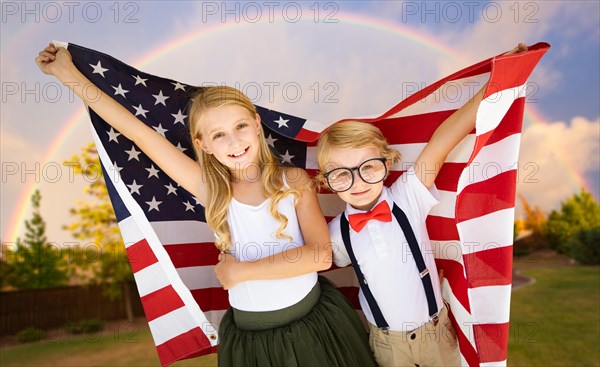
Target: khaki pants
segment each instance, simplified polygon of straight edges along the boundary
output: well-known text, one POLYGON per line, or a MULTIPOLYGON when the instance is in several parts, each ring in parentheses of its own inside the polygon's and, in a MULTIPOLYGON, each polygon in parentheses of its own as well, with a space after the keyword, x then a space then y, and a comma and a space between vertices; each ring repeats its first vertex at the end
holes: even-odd
POLYGON ((457 341, 456 333, 448 317, 446 305, 440 311, 438 323, 430 322, 410 332, 387 331, 387 334, 376 326, 369 323, 369 343, 374 353, 377 363, 381 366, 409 366, 413 367, 438 366, 460 366, 460 358, 457 341))

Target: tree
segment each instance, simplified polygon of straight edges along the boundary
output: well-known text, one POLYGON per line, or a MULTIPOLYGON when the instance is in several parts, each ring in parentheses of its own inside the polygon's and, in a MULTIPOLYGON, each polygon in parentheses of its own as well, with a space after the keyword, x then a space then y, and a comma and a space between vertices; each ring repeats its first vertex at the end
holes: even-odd
POLYGON ((521 235, 518 239, 515 236, 514 253, 516 256, 525 255, 548 246, 547 241, 544 235, 544 225, 546 221, 546 216, 538 206, 533 207, 523 196, 519 196, 522 203, 525 218, 515 222, 515 233, 518 231, 521 235))
POLYGON ((77 261, 83 271, 81 276, 86 278, 89 282, 102 284, 106 295, 114 299, 124 297, 126 311, 129 319, 133 320, 133 315, 130 302, 130 294, 129 283, 134 279, 127 257, 115 214, 110 200, 96 149, 93 142, 82 148, 81 156, 74 155, 66 165, 72 166, 75 173, 81 175, 90 184, 83 190, 93 198, 93 202, 79 202, 69 211, 76 221, 62 227, 71 232, 76 239, 92 241, 78 247, 75 251, 77 261))
POLYGON ((573 258, 582 264, 591 265, 600 265, 600 227, 595 227, 597 228, 586 229, 576 232, 574 236, 568 241, 568 247, 573 258))
POLYGON ((545 214, 538 206, 532 207, 529 203, 523 196, 519 195, 520 198, 523 205, 523 208, 525 215, 524 225, 525 229, 529 230, 538 235, 543 235, 544 231, 544 225, 547 219, 545 214))
MULTIPOLYGON (((561 207, 559 211, 552 211, 543 227, 545 236, 550 246, 560 252, 570 255, 573 255, 569 245, 576 234, 581 231, 600 228, 600 204, 593 198, 592 194, 582 189, 580 194, 575 194, 565 202, 561 203, 561 207)), ((600 247, 600 244, 595 245, 600 247)))
POLYGON ((2 253, 2 258, 0 258, 0 290, 4 290, 11 287, 11 281, 10 277, 14 274, 12 263, 10 263, 3 258, 8 257, 8 251, 11 251, 8 247, 3 244, 2 253))
POLYGON ((3 285, 20 289, 34 289, 60 286, 68 284, 68 269, 61 250, 49 243, 45 234, 46 224, 40 213, 41 194, 37 189, 31 197, 33 211, 31 220, 25 221, 26 231, 24 241, 17 237, 16 248, 5 248, 4 252, 6 257, 2 272, 6 278, 2 281, 3 285))

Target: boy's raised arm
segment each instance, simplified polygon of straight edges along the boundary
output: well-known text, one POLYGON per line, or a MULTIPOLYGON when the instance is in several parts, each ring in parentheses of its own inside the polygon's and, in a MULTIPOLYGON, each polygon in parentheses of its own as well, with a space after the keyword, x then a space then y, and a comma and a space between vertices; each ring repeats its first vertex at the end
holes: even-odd
POLYGON ((414 169, 416 175, 428 189, 432 186, 437 176, 442 165, 450 151, 471 131, 475 128, 475 121, 476 113, 481 102, 487 82, 473 98, 447 118, 436 130, 427 144, 415 162, 414 169))
MULTIPOLYGON (((435 131, 430 140, 417 159, 414 166, 415 174, 428 189, 432 186, 438 174, 441 167, 450 151, 466 136, 475 128, 476 114, 487 86, 487 82, 469 101, 446 119, 435 131)), ((525 44, 519 42, 519 45, 510 51, 504 54, 506 55, 526 51, 527 48, 525 44)))

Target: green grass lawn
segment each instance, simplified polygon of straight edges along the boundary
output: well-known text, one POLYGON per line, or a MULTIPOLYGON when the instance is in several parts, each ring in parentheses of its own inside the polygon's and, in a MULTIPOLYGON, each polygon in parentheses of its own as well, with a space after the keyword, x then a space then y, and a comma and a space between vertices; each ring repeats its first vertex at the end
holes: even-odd
MULTIPOLYGON (((0 349, 0 366, 5 367, 13 366, 17 367, 32 366, 71 366, 75 367, 90 366, 155 366, 160 367, 160 363, 149 329, 145 327, 139 329, 130 327, 120 333, 110 329, 97 334, 86 336, 78 336, 52 341, 46 341, 0 349)), ((173 367, 195 366, 200 367, 217 365, 216 354, 206 356, 174 363, 173 367)))
POLYGON ((516 290, 512 293, 511 310, 511 328, 508 352, 508 366, 600 366, 600 267, 590 267, 574 266, 572 267, 540 268, 531 268, 521 273, 536 279, 535 283, 516 290))
MULTIPOLYGON (((522 274, 536 279, 535 283, 516 290, 512 293, 511 328, 509 340, 508 365, 513 367, 530 366, 558 367, 567 366, 600 366, 600 268, 557 264, 545 258, 528 264, 514 263, 522 270, 522 274)), ((101 334, 84 337, 79 336, 5 348, 0 349, 0 366, 148 366, 161 366, 147 325, 138 327, 104 330, 101 334)), ((216 354, 174 363, 173 367, 196 366, 217 366, 216 354)))

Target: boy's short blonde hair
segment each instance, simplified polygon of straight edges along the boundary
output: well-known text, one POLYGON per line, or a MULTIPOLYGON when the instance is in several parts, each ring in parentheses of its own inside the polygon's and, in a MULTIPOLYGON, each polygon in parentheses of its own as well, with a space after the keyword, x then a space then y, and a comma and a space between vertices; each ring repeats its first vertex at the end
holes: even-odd
POLYGON ((316 178, 320 184, 323 182, 325 173, 331 169, 331 150, 335 148, 339 149, 350 148, 354 149, 375 148, 379 150, 382 156, 388 159, 392 165, 400 160, 400 154, 397 150, 389 148, 387 140, 383 135, 380 129, 370 123, 366 123, 355 121, 344 121, 333 125, 320 136, 317 146, 317 157, 319 168, 319 172, 316 178))

